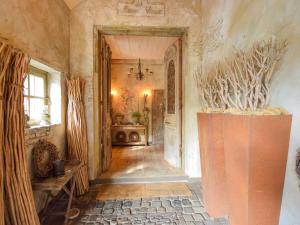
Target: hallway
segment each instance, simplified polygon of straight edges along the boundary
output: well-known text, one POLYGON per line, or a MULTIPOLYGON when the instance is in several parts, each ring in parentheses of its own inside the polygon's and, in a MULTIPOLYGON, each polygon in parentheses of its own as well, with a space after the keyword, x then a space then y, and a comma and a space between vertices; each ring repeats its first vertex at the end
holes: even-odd
POLYGON ((62 0, 0 0, 0 145, 5 147, 0 152, 0 225, 230 225, 300 225, 300 25, 300 0, 62 0))
POLYGON ((99 176, 100 179, 108 179, 131 178, 158 178, 173 177, 184 176, 184 173, 181 169, 173 167, 166 161, 164 159, 164 154, 162 146, 135 146, 131 147, 113 147, 112 154, 112 162, 109 170, 99 176))

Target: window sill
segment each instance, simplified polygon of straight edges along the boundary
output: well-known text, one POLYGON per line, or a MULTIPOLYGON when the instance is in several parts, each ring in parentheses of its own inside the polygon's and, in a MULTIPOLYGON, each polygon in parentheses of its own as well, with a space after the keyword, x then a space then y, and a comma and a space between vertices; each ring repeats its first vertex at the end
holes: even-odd
POLYGON ((53 125, 33 125, 29 127, 24 128, 26 129, 24 130, 29 130, 43 128, 48 128, 52 126, 53 125))
POLYGON ((57 123, 57 124, 41 125, 31 125, 30 127, 26 127, 25 130, 25 131, 28 130, 40 129, 44 128, 48 128, 55 127, 61 125, 61 123, 57 123))

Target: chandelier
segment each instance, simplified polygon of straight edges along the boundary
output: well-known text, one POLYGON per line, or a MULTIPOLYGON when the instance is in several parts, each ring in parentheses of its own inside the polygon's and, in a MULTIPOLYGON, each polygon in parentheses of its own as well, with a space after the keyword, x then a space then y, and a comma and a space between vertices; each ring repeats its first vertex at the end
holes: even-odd
POLYGON ((146 68, 144 72, 142 71, 141 60, 139 59, 138 63, 138 67, 136 73, 133 67, 129 68, 128 77, 132 76, 134 75, 137 80, 141 80, 140 81, 145 79, 145 76, 151 76, 153 75, 153 71, 152 71, 148 68, 146 68))

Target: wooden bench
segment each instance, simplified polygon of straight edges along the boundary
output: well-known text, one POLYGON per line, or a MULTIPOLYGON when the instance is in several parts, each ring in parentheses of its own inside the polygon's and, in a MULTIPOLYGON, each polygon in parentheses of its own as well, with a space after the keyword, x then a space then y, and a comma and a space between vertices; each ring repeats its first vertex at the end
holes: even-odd
POLYGON ((58 177, 51 177, 42 179, 38 179, 36 178, 32 180, 32 186, 33 190, 38 191, 43 191, 47 193, 47 196, 45 206, 41 214, 42 214, 47 211, 48 206, 50 202, 50 197, 55 200, 55 196, 51 193, 54 191, 59 191, 63 190, 69 197, 68 203, 65 215, 65 220, 64 224, 67 225, 69 217, 69 213, 71 209, 71 205, 73 200, 77 201, 77 199, 73 196, 75 185, 75 176, 78 171, 83 164, 79 161, 66 161, 65 164, 65 175, 58 177), (70 181, 71 183, 71 187, 72 188, 68 189, 67 185, 70 181))

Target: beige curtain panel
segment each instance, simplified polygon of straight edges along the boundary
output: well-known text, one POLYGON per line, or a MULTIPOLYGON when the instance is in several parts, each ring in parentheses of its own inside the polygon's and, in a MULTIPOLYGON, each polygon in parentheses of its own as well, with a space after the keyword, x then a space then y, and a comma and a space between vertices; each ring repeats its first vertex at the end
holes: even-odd
MULTIPOLYGON (((1 178, 1 202, 0 207, 5 206, 5 216, 1 215, 2 224, 4 216, 6 224, 19 225, 39 225, 40 223, 35 206, 27 162, 27 158, 25 149, 24 126, 23 84, 26 76, 30 59, 28 55, 12 47, 0 42, 0 93, 1 97, 0 112, 0 123, 1 159, 3 156, 3 161, 1 161, 2 170, 4 174, 0 173, 1 176, 4 175, 4 183, 1 178), (3 203, 3 185, 4 187, 4 204, 3 203)), ((3 215, 3 210, 0 211, 3 215)))
POLYGON ((67 129, 68 151, 68 158, 71 160, 79 160, 83 162, 83 167, 80 169, 75 178, 75 191, 77 196, 83 195, 85 193, 89 190, 88 167, 88 152, 87 133, 87 129, 85 113, 84 101, 84 97, 85 81, 80 78, 73 78, 71 79, 67 79, 68 102, 67 117, 67 129))

